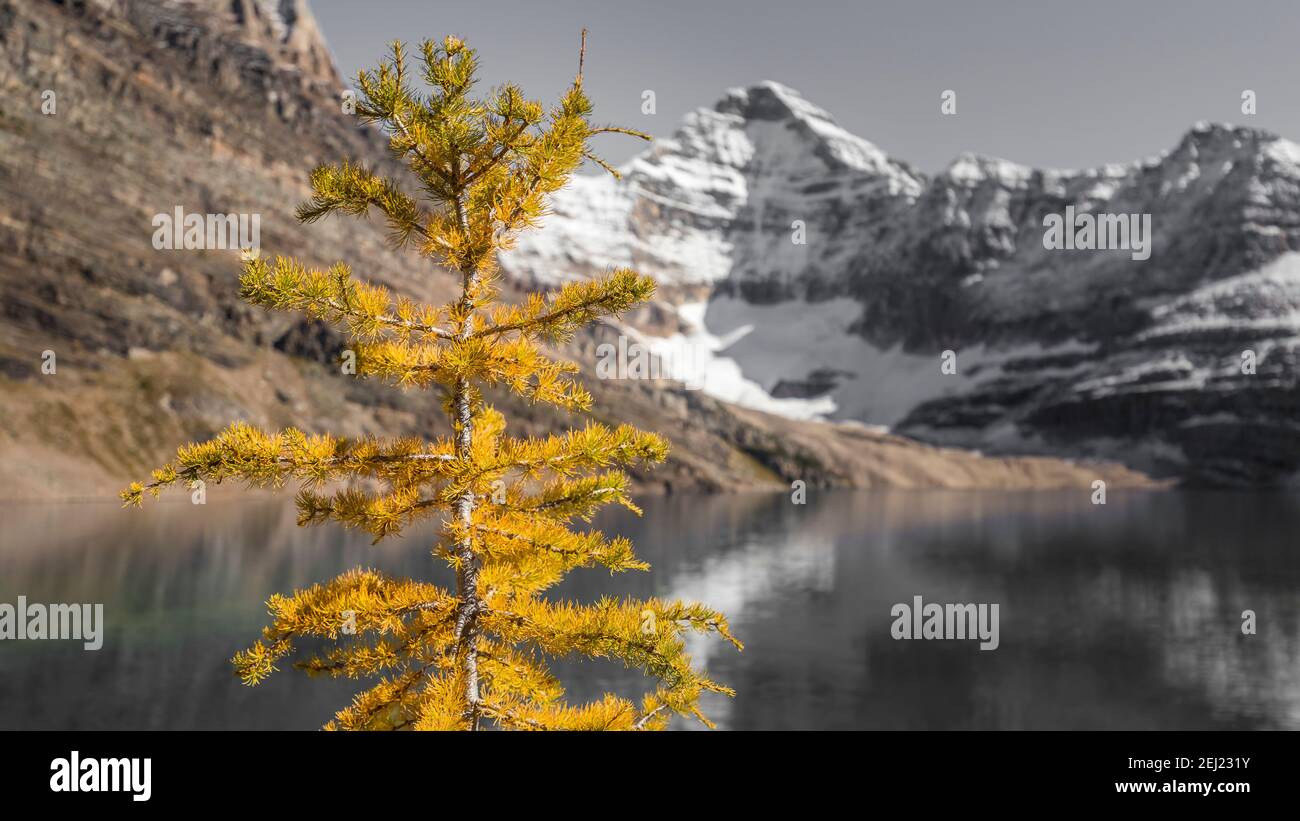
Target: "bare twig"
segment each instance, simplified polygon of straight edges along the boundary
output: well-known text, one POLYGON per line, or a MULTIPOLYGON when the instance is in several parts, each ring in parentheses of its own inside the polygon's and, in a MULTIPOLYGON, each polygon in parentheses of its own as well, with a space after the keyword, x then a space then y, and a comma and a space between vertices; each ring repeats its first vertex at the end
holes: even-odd
POLYGON ((583 76, 587 33, 587 29, 584 27, 581 32, 581 42, 579 60, 577 79, 577 84, 581 84, 583 76))

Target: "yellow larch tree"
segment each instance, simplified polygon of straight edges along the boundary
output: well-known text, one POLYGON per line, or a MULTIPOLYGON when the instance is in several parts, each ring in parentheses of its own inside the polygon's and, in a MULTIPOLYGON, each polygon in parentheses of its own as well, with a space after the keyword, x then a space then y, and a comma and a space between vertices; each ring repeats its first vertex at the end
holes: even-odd
POLYGON ((375 71, 359 73, 356 114, 386 131, 392 155, 407 164, 423 190, 419 199, 361 165, 346 162, 317 168, 311 176, 312 197, 296 213, 306 223, 336 212, 383 215, 396 245, 412 249, 461 280, 460 298, 440 307, 422 305, 355 278, 344 264, 316 271, 288 258, 246 257, 240 285, 245 300, 268 309, 299 311, 343 329, 357 358, 357 372, 402 386, 438 389, 453 433, 448 438, 342 438, 290 429, 271 433, 237 422, 211 441, 181 447, 173 461, 121 493, 128 506, 171 485, 239 480, 256 487, 299 482, 299 524, 334 521, 384 539, 423 517, 441 517, 440 539, 433 552, 455 572, 455 590, 360 569, 268 602, 270 621, 259 640, 232 660, 245 684, 258 684, 286 657, 311 674, 372 680, 326 727, 332 729, 663 729, 674 713, 708 721, 697 705, 702 692, 732 693, 691 667, 683 637, 689 631, 716 632, 739 648, 722 614, 697 603, 605 598, 589 606, 543 596, 573 568, 646 569, 626 539, 577 528, 604 505, 619 504, 637 513, 622 466, 663 461, 669 447, 659 435, 590 422, 561 436, 517 438, 506 435, 506 419, 485 401, 483 389, 490 386, 574 412, 588 412, 592 396, 575 380, 576 364, 548 356, 543 346, 566 341, 585 323, 624 311, 654 294, 653 280, 624 269, 510 305, 499 301, 497 255, 543 216, 549 196, 563 186, 585 157, 616 173, 589 150, 591 136, 632 130, 594 126, 581 75, 586 33, 573 86, 549 112, 511 84, 473 98, 477 54, 458 38, 422 42, 419 63, 425 91, 414 91, 406 52, 399 42, 375 71), (612 694, 586 705, 567 705, 547 662, 569 656, 617 659, 653 678, 639 703, 612 694), (328 652, 303 657, 294 641, 326 639, 328 652))

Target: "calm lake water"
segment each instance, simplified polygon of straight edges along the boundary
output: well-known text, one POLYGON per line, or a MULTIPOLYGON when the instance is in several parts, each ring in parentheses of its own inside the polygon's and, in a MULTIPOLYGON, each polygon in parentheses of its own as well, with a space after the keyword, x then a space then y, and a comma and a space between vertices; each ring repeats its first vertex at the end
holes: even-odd
MULTIPOLYGON (((1016 493, 899 492, 814 494, 800 507, 782 495, 644 497, 645 519, 613 512, 597 524, 633 538, 651 573, 576 572, 554 595, 589 600, 605 592, 698 599, 725 611, 747 647, 742 654, 714 638, 691 642, 694 658, 739 695, 707 699, 706 710, 723 729, 1218 728, 1300 728, 1300 499, 1281 494, 1111 491, 1106 506, 1091 505, 1088 491, 1016 493), (1000 648, 982 652, 973 641, 899 641, 891 638, 891 607, 920 595, 925 602, 998 603, 1000 648), (1257 635, 1242 635, 1242 610, 1257 613, 1257 635)), ((332 527, 296 528, 291 496, 222 501, 220 489, 209 489, 207 506, 191 506, 186 496, 127 512, 110 505, 0 505, 0 602, 103 602, 107 625, 103 649, 87 653, 78 642, 0 641, 0 728, 316 728, 348 701, 359 682, 318 680, 286 668, 258 688, 242 687, 227 660, 256 637, 265 620, 264 599, 362 564, 395 574, 443 578, 429 552, 432 526, 371 547, 367 538, 332 527)), ((576 701, 610 689, 635 694, 645 680, 609 663, 577 663, 557 668, 576 701)))

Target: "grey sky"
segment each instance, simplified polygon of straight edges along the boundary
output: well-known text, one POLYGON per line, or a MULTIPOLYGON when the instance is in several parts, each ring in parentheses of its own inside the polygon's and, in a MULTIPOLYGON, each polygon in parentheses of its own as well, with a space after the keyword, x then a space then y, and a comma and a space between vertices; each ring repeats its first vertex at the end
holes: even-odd
MULTIPOLYGON (((1300 6, 1287 0, 1224 2, 1153 0, 1051 2, 901 0, 897 2, 681 0, 457 0, 312 0, 313 9, 345 75, 373 65, 393 37, 414 42, 427 35, 460 34, 481 52, 484 82, 519 81, 530 95, 550 102, 576 70, 578 31, 589 28, 587 82, 599 119, 668 137, 686 111, 713 104, 726 88, 771 79, 787 84, 832 113, 843 126, 925 171, 937 171, 961 151, 977 151, 1037 166, 1075 168, 1138 159, 1171 147, 1196 120, 1210 120, 1257 126, 1300 140, 1300 6), (949 88, 958 92, 956 117, 940 115, 940 93, 949 88), (1259 111, 1253 118, 1240 113, 1242 89, 1256 91, 1259 111), (644 88, 657 94, 657 114, 648 117, 639 111, 644 88)), ((642 147, 632 139, 609 135, 597 149, 619 163, 642 147)))

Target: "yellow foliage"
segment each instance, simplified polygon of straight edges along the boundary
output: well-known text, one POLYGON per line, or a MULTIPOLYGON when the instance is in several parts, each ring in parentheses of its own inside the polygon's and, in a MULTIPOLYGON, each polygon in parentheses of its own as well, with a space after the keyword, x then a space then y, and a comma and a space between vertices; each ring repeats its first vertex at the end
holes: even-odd
POLYGON ((296 212, 307 223, 337 212, 362 217, 374 209, 384 216, 395 245, 410 247, 460 277, 461 297, 444 306, 425 306, 358 279, 341 263, 321 272, 288 258, 247 258, 241 278, 242 298, 266 309, 296 311, 341 328, 357 356, 358 374, 412 387, 441 386, 453 434, 445 439, 347 439, 290 429, 270 433, 238 421, 212 440, 180 447, 174 460, 121 492, 127 506, 176 484, 233 479, 255 486, 280 487, 296 479, 300 525, 332 521, 384 538, 423 516, 442 516, 441 539, 434 552, 456 572, 455 590, 360 569, 267 603, 270 620, 260 639, 232 659, 237 673, 250 686, 262 681, 308 637, 328 648, 294 663, 310 674, 373 680, 326 729, 476 729, 486 721, 504 729, 662 730, 673 713, 708 721, 696 705, 703 692, 732 693, 691 667, 682 636, 686 631, 713 632, 740 648, 722 614, 696 603, 604 599, 591 606, 541 597, 573 569, 599 566, 612 572, 647 569, 627 539, 571 527, 612 503, 638 513, 623 467, 661 462, 669 445, 657 434, 589 422, 560 436, 508 437, 505 417, 482 401, 483 387, 500 386, 528 399, 579 412, 590 410, 591 396, 575 379, 576 365, 544 355, 540 345, 568 341, 584 324, 622 312, 654 296, 654 281, 625 268, 511 305, 496 304, 497 255, 544 214, 548 196, 563 186, 585 157, 603 165, 587 146, 595 134, 637 132, 592 126, 581 74, 550 112, 509 83, 481 98, 471 97, 478 56, 458 38, 422 42, 416 78, 400 42, 374 71, 360 73, 358 115, 387 133, 392 156, 407 163, 425 196, 417 200, 394 182, 352 162, 319 166, 310 177, 312 195, 296 212), (655 678, 657 686, 637 703, 611 694, 579 707, 567 705, 546 660, 571 656, 616 659, 655 678), (320 486, 342 480, 366 483, 323 491, 320 486), (410 86, 417 78, 431 90, 419 95, 410 86))

